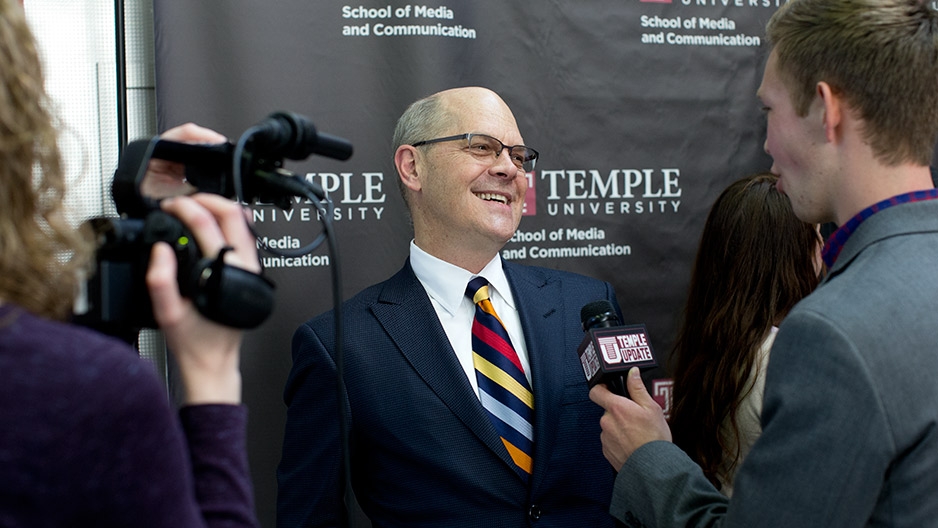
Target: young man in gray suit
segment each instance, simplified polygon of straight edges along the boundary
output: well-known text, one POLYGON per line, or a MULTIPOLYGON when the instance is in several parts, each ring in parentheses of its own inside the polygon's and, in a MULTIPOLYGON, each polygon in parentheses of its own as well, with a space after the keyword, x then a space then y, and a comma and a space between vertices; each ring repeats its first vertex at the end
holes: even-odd
MULTIPOLYGON (((343 305, 346 397, 350 408, 351 483, 362 508, 374 526, 440 527, 526 527, 613 526, 607 507, 615 475, 602 456, 598 423, 601 410, 588 400, 588 387, 575 351, 583 336, 579 313, 583 305, 596 300, 616 301, 610 284, 575 274, 503 261, 498 253, 519 226, 527 183, 525 172, 532 170, 538 153, 525 145, 512 112, 498 95, 482 87, 446 90, 412 104, 400 119, 394 136, 395 163, 415 230, 409 257, 398 274, 360 293, 343 305), (487 279, 491 302, 510 338, 515 378, 502 378, 477 358, 482 352, 476 343, 475 304, 466 296, 467 284, 476 277, 487 279), (491 386, 489 377, 500 379, 516 399, 507 398, 505 405, 489 405, 507 393, 491 386), (515 433, 503 429, 506 420, 517 426, 515 433)), ((300 326, 293 340, 294 363, 285 393, 288 415, 282 460, 279 468, 278 527, 336 526, 340 511, 339 423, 336 408, 336 387, 334 317, 331 311, 300 326)))
POLYGON ((938 14, 922 0, 792 0, 779 9, 766 28, 772 48, 758 94, 767 112, 766 150, 797 215, 807 223, 837 222, 823 254, 830 272, 817 290, 795 307, 779 328, 768 367, 762 417, 763 432, 739 471, 731 501, 722 496, 707 482, 699 468, 673 444, 661 410, 634 377, 628 383, 633 400, 618 397, 597 386, 590 397, 607 411, 601 420, 604 454, 619 472, 610 511, 630 526, 857 527, 861 526, 938 527, 938 267, 938 197, 928 171, 938 133, 938 14))

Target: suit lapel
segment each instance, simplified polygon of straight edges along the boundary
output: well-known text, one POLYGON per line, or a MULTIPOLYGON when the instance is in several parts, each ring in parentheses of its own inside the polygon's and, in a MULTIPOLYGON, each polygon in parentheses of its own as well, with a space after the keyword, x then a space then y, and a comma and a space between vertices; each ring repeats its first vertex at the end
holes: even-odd
POLYGON ((535 401, 534 432, 534 463, 532 477, 532 490, 544 479, 550 454, 553 450, 558 428, 557 418, 562 402, 564 384, 563 371, 564 361, 552 355, 550 351, 565 345, 562 315, 561 285, 559 280, 551 280, 539 271, 505 262, 504 269, 512 289, 523 330, 531 371, 532 385, 535 401))
POLYGON ((491 448, 509 467, 513 464, 500 438, 469 383, 424 289, 414 274, 408 260, 402 270, 388 281, 377 302, 372 308, 372 312, 397 347, 432 392, 436 394, 460 421, 464 423, 480 440, 491 448))

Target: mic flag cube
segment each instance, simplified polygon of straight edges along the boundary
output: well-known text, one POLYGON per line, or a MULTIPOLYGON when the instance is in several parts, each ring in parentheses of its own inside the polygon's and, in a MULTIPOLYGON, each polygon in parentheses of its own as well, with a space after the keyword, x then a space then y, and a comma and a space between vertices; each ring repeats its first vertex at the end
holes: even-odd
POLYGON ((621 378, 631 367, 650 368, 658 365, 644 324, 633 325, 595 328, 587 331, 578 349, 578 355, 590 388, 599 383, 609 383, 612 378, 621 378))

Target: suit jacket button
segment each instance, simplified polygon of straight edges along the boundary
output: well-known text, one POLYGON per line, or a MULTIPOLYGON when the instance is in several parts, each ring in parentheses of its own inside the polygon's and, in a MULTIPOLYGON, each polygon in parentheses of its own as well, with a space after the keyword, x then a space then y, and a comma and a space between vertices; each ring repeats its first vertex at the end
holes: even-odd
POLYGON ((528 514, 530 519, 536 521, 540 518, 541 514, 540 508, 536 505, 531 505, 528 514))

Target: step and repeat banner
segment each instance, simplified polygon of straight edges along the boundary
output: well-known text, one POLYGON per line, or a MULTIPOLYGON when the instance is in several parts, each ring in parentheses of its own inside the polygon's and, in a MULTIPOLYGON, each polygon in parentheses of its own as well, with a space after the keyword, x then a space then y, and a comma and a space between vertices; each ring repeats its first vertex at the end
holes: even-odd
MULTIPOLYGON (((391 136, 397 118, 412 101, 448 87, 479 85, 498 91, 514 112, 526 144, 542 153, 536 170, 530 174, 525 214, 518 232, 501 253, 508 260, 584 273, 613 283, 627 323, 645 323, 659 362, 666 363, 679 319, 700 232, 711 203, 730 181, 772 165, 763 151, 764 121, 756 95, 765 58, 764 25, 783 0, 619 0, 528 2, 487 0, 410 3, 400 0, 341 2, 219 0, 195 2, 155 1, 157 101, 160 130, 190 121, 218 130, 233 140, 276 110, 307 115, 320 131, 345 138, 354 144, 354 155, 346 162, 315 156, 285 166, 323 186, 334 203, 333 224, 338 236, 339 255, 330 255, 325 244, 303 258, 262 255, 265 268, 277 285, 277 307, 271 319, 247 336, 243 357, 245 400, 252 410, 249 437, 259 514, 264 525, 273 525, 277 467, 286 412, 281 395, 291 364, 291 335, 304 320, 332 308, 332 266, 341 267, 344 299, 396 272, 405 260, 412 234, 392 163, 391 136)), ((251 205, 257 231, 272 247, 303 247, 323 231, 315 207, 299 199, 287 211, 266 203, 251 205)), ((668 385, 658 382, 654 390, 663 399, 668 385)), ((668 373, 660 369, 647 377, 664 379, 668 373)))

